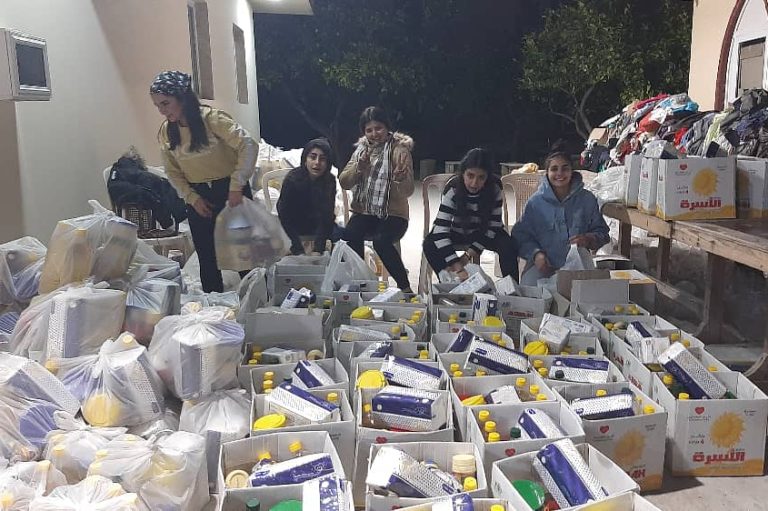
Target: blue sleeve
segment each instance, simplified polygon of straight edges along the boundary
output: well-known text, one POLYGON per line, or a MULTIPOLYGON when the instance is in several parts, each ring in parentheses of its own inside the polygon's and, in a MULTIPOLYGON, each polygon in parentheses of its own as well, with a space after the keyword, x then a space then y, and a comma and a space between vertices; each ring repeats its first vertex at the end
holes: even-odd
POLYGON ((517 242, 519 247, 519 256, 527 261, 531 260, 535 253, 541 250, 541 245, 536 236, 534 201, 529 200, 526 205, 522 216, 512 228, 511 235, 517 242))
POLYGON ((610 242, 610 231, 604 217, 601 212, 597 200, 591 192, 589 193, 590 209, 589 224, 587 232, 596 235, 597 239, 597 243, 595 247, 589 247, 596 250, 609 242, 610 242))

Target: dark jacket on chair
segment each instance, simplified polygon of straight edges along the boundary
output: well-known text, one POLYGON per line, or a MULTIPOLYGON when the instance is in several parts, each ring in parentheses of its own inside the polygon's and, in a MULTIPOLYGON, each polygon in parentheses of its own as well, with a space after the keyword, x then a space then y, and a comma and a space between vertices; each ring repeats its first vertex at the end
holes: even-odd
POLYGON ((315 139, 308 143, 301 154, 301 165, 291 170, 283 181, 277 206, 278 215, 285 232, 291 240, 293 253, 303 253, 300 236, 314 236, 314 244, 313 251, 324 252, 327 239, 331 239, 335 220, 335 212, 336 181, 331 172, 333 161, 330 145, 324 139, 315 139), (305 165, 307 152, 316 147, 320 148, 328 157, 328 170, 319 178, 312 180, 305 165))

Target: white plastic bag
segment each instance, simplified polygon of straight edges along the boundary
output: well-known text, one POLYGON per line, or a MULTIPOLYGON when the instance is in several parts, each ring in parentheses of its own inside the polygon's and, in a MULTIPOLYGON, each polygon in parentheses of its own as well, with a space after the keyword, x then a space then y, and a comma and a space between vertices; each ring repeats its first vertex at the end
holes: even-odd
POLYGON ((0 470, 0 494, 6 499, 11 499, 10 503, 0 501, 0 511, 26 511, 29 507, 30 502, 36 497, 46 495, 56 488, 68 484, 64 476, 47 459, 39 462, 32 461, 28 462, 20 462, 0 470))
POLYGON ((111 478, 120 478, 123 487, 128 491, 137 493, 150 510, 159 510, 200 511, 209 501, 207 469, 205 462, 205 443, 202 436, 186 432, 176 432, 144 440, 130 435, 114 439, 108 446, 106 456, 91 464, 89 475, 100 475, 111 478))
POLYGON ((17 240, 0 245, 0 305, 10 305, 16 303, 27 303, 37 294, 41 270, 45 260, 46 250, 45 246, 34 237, 24 237, 17 240))
POLYGON ((126 493, 122 486, 105 477, 99 476, 91 476, 73 485, 61 486, 53 490, 50 495, 34 498, 29 507, 29 511, 143 511, 147 509, 135 493, 126 493))
POLYGON ((343 240, 335 244, 324 279, 321 286, 321 293, 328 295, 339 288, 342 284, 347 283, 353 280, 376 280, 377 278, 374 272, 368 267, 360 256, 343 240))
POLYGON ((163 317, 180 313, 180 306, 181 290, 179 284, 172 280, 148 277, 148 267, 142 266, 133 269, 127 282, 113 283, 126 292, 126 307, 123 331, 133 333, 137 340, 142 343, 148 343, 151 339, 155 326, 163 317))
POLYGON ((164 387, 159 377, 149 361, 145 348, 139 344, 131 334, 124 333, 118 339, 105 341, 98 354, 83 357, 54 359, 49 360, 48 366, 82 405, 83 417, 91 426, 102 427, 115 427, 136 425, 161 417, 164 409, 164 387))
POLYGON ((242 356, 241 352, 244 335, 243 327, 236 322, 234 312, 225 307, 209 307, 185 314, 163 318, 156 326, 149 350, 149 359, 160 376, 174 395, 181 399, 197 399, 214 391, 237 387, 237 376, 236 372, 242 356))
POLYGON ((592 270, 596 268, 591 254, 586 248, 579 247, 575 244, 571 244, 564 264, 559 270, 592 270))
POLYGON ((254 312, 259 308, 269 305, 269 301, 266 277, 266 270, 263 268, 255 268, 242 280, 238 291, 238 295, 240 299, 240 307, 237 316, 237 321, 241 323, 245 323, 245 315, 254 312))
POLYGON ((244 198, 242 203, 235 207, 226 206, 217 217, 214 235, 217 264, 219 268, 240 271, 250 270, 256 267, 267 267, 284 255, 290 249, 290 241, 284 232, 278 218, 270 214, 261 203, 244 198))
POLYGON ((71 414, 77 413, 79 404, 75 397, 49 372, 37 363, 28 359, 0 352, 0 456, 13 462, 34 460, 45 445, 47 432, 57 428, 53 419, 55 411, 64 410, 71 414))
POLYGON ((584 188, 593 193, 597 199, 600 207, 609 202, 621 202, 624 200, 626 184, 624 173, 624 166, 615 166, 607 169, 601 172, 589 183, 585 184, 584 188))
POLYGON ((196 433, 204 437, 206 442, 206 455, 209 481, 209 485, 213 490, 216 480, 220 448, 222 443, 238 440, 247 437, 250 431, 250 423, 251 403, 250 398, 244 389, 230 389, 216 392, 198 401, 184 401, 180 417, 179 430, 196 433))
POLYGON ((9 342, 9 348, 12 353, 40 361, 44 361, 52 357, 74 357, 95 354, 106 339, 116 337, 121 331, 125 315, 126 294, 120 290, 104 289, 90 285, 79 287, 73 286, 59 289, 33 302, 31 306, 21 314, 9 342))
POLYGON ((39 289, 41 293, 47 293, 66 284, 82 281, 91 276, 97 282, 119 278, 126 272, 136 249, 137 241, 137 226, 106 209, 96 201, 88 201, 93 209, 93 214, 72 219, 60 221, 55 228, 48 246, 48 251, 40 279, 39 289))
POLYGON ((166 408, 161 418, 129 428, 128 433, 142 437, 146 439, 152 436, 162 433, 174 432, 179 430, 179 412, 171 407, 175 403, 166 399, 166 408))
POLYGON ((65 476, 66 481, 70 484, 74 484, 84 479, 87 475, 88 468, 95 458, 97 451, 106 448, 109 441, 125 433, 127 429, 122 427, 105 428, 91 427, 84 422, 65 412, 54 412, 54 420, 58 428, 47 435, 47 443, 43 457, 51 462, 53 466, 65 476))

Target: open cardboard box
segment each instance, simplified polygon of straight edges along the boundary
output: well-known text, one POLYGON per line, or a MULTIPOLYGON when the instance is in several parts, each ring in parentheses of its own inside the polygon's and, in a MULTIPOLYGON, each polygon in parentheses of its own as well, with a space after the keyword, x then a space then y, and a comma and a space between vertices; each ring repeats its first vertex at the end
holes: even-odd
POLYGON ((376 303, 367 305, 374 309, 378 309, 383 311, 383 320, 363 319, 358 319, 352 318, 348 324, 355 326, 367 327, 372 324, 384 323, 389 324, 390 327, 398 324, 407 323, 412 328, 417 339, 422 340, 426 340, 428 336, 428 329, 427 310, 426 306, 412 307, 397 303, 393 304, 387 303, 376 303), (411 323, 413 313, 418 310, 422 312, 421 316, 419 320, 411 323))
MULTIPOLYGON (((590 356, 566 355, 565 358, 591 359, 608 361, 608 383, 625 382, 626 379, 618 367, 604 356, 590 356)), ((549 370, 556 358, 563 358, 559 355, 548 355, 544 356, 534 355, 529 357, 529 363, 533 366, 537 364, 536 360, 540 360, 543 367, 549 370)), ((550 378, 544 378, 545 383, 551 388, 557 385, 567 385, 571 386, 590 385, 590 383, 584 383, 567 381, 550 378)))
MULTIPOLYGON (((350 371, 349 363, 351 359, 351 353, 355 342, 365 341, 365 339, 350 341, 342 341, 339 334, 339 328, 333 330, 331 346, 333 354, 344 366, 347 371, 350 371)), ((403 323, 399 324, 401 331, 406 334, 407 340, 398 338, 393 340, 391 330, 394 325, 390 323, 378 322, 363 327, 363 328, 388 334, 393 343, 404 342, 412 342, 416 340, 415 334, 412 328, 408 325, 403 323)), ((371 342, 376 342, 379 340, 375 340, 371 342)))
POLYGON ((325 339, 329 337, 332 327, 333 309, 284 309, 274 306, 258 309, 252 313, 246 314, 245 323, 245 337, 247 341, 257 343, 277 340, 281 341, 295 339, 325 339))
POLYGON ((467 440, 476 444, 480 452, 485 470, 490 473, 493 462, 522 453, 536 451, 545 445, 560 438, 570 438, 576 443, 585 442, 585 433, 581 425, 581 420, 563 401, 545 401, 543 402, 530 402, 509 405, 503 404, 486 406, 469 410, 467 416, 467 440), (556 438, 509 440, 509 430, 518 424, 518 420, 524 410, 533 408, 544 412, 562 429, 564 436, 556 438), (497 429, 502 435, 502 441, 489 443, 485 440, 478 421, 477 415, 481 409, 488 410, 493 421, 497 423, 497 429))
MULTIPOLYGON (((351 475, 353 468, 354 452, 355 419, 346 390, 318 390, 314 389, 308 391, 311 395, 327 400, 327 395, 331 392, 339 393, 339 404, 341 411, 341 420, 337 422, 332 422, 320 424, 285 426, 279 429, 265 430, 256 430, 251 427, 250 437, 254 437, 279 432, 323 431, 328 433, 342 462, 346 473, 351 475)), ((251 425, 260 417, 266 414, 266 409, 265 395, 254 394, 252 399, 251 416, 251 425)))
MULTIPOLYGON (((355 364, 354 380, 350 381, 350 392, 354 393, 356 386, 356 381, 362 373, 368 370, 380 370, 385 360, 386 359, 363 359, 357 358, 352 360, 355 364)), ((407 359, 410 361, 423 364, 428 367, 442 369, 438 362, 431 360, 421 360, 407 359)), ((440 383, 439 390, 448 390, 449 386, 449 379, 447 374, 444 370, 440 378, 440 383)), ((433 389, 424 389, 428 391, 433 389)))
POLYGON ((437 391, 445 394, 446 409, 444 426, 435 431, 421 432, 413 432, 395 431, 367 427, 362 425, 362 411, 364 403, 370 403, 373 397, 380 389, 361 389, 356 391, 355 398, 356 422, 357 426, 353 486, 353 495, 357 506, 363 506, 365 499, 365 481, 367 473, 368 459, 372 445, 377 444, 415 442, 453 442, 454 436, 453 414, 450 397, 447 391, 437 391))
POLYGON ((517 295, 498 295, 498 308, 500 317, 505 321, 507 328, 507 332, 516 337, 519 330, 520 321, 530 318, 540 317, 549 312, 552 306, 553 297, 550 291, 544 288, 520 285, 516 287, 517 291, 517 295))
POLYGON ((610 278, 614 280, 628 280, 629 284, 629 298, 630 302, 635 303, 644 309, 652 313, 656 311, 656 301, 657 291, 656 282, 649 276, 635 269, 631 269, 621 270, 617 269, 615 270, 610 270, 610 278))
POLYGON ((335 474, 342 479, 347 477, 332 440, 326 431, 281 431, 222 444, 219 460, 217 486, 219 493, 224 495, 233 494, 245 499, 258 498, 262 495, 281 497, 297 488, 301 489, 301 484, 268 487, 229 489, 225 484, 226 475, 235 470, 240 469, 250 473, 260 454, 269 452, 275 460, 287 460, 293 458, 288 447, 293 441, 301 441, 304 451, 308 454, 328 453, 331 457, 335 474))
MULTIPOLYGON (((489 498, 472 498, 473 511, 491 511, 492 506, 501 506, 502 511, 516 511, 508 506, 507 501, 501 499, 489 498)), ((433 511, 438 504, 446 505, 445 503, 450 501, 446 499, 432 502, 399 508, 399 511, 433 511)), ((445 509, 442 506, 441 509, 445 509)))
MULTIPOLYGON (((434 359, 440 354, 444 354, 452 342, 456 339, 458 333, 454 333, 432 334, 430 344, 430 354, 434 359)), ((505 333, 491 332, 475 332, 475 335, 494 343, 494 336, 500 335, 506 346, 515 349, 517 349, 514 339, 505 333)))
MULTIPOLYGON (((262 385, 264 378, 264 374, 269 371, 274 372, 274 387, 283 382, 286 377, 291 377, 297 364, 289 364, 261 365, 253 366, 250 372, 250 391, 254 395, 263 393, 262 385)), ((334 384, 314 388, 311 390, 348 390, 349 386, 349 377, 346 371, 338 360, 333 358, 329 358, 313 361, 320 367, 334 380, 334 384)))
MULTIPOLYGON (((491 477, 491 486, 494 497, 508 500, 511 507, 518 511, 527 511, 532 510, 511 483, 517 480, 541 481, 532 464, 537 452, 528 452, 499 461, 493 465, 491 477)), ((594 447, 587 444, 579 444, 575 446, 610 497, 638 490, 638 486, 624 471, 594 447)), ((572 511, 581 507, 563 508, 563 511, 572 511)))
MULTIPOLYGON (((237 369, 238 381, 241 387, 251 391, 251 371, 257 368, 264 368, 264 371, 269 371, 273 367, 287 364, 259 364, 253 365, 249 364, 254 347, 258 346, 262 350, 271 347, 275 347, 289 349, 299 349, 304 351, 305 355, 314 350, 318 350, 325 356, 326 352, 326 341, 322 338, 309 338, 296 337, 288 339, 279 339, 267 340, 263 339, 257 342, 247 342, 244 346, 243 358, 241 364, 237 369)), ((295 363, 290 365, 295 367, 295 363)))
MULTIPOLYGON (((571 354, 575 355, 593 348, 595 357, 604 355, 597 331, 593 334, 578 334, 570 333, 566 346, 571 354)), ((539 329, 543 318, 534 318, 521 321, 520 334, 521 351, 526 345, 531 342, 540 340, 539 335, 539 329)), ((570 317, 578 322, 581 318, 570 317)))
POLYGON ((272 298, 272 303, 280 305, 291 288, 298 289, 305 287, 311 290, 316 294, 320 293, 321 287, 327 268, 327 264, 323 265, 317 264, 283 264, 279 261, 271 267, 268 276, 270 295, 272 298))
MULTIPOLYGON (((609 331, 606 327, 604 323, 610 323, 615 324, 621 322, 628 326, 632 322, 638 322, 653 329, 662 334, 668 334, 674 332, 680 332, 682 337, 683 333, 676 326, 659 316, 635 315, 601 315, 589 317, 589 321, 598 329, 598 333, 604 349, 610 359, 616 363, 620 367, 624 364, 615 361, 613 351, 613 342, 611 339, 611 334, 616 335, 618 334, 622 340, 626 329, 609 331)), ((693 346, 694 341, 691 341, 693 346)))
POLYGON ((609 270, 558 270, 556 274, 556 292, 567 300, 572 302, 572 286, 574 281, 585 280, 603 280, 611 278, 609 270))
POLYGON ((348 283, 359 287, 360 291, 344 291, 336 290, 331 293, 335 301, 335 312, 334 327, 338 327, 341 323, 348 323, 352 311, 361 305, 361 293, 365 291, 378 292, 379 281, 373 280, 354 280, 348 283))
POLYGON ((615 495, 601 501, 572 508, 572 511, 663 511, 641 496, 634 492, 628 492, 621 494, 615 495))
POLYGON ((474 310, 470 307, 463 307, 457 308, 441 306, 435 306, 432 317, 433 327, 433 333, 456 333, 466 326, 469 326, 476 333, 482 332, 501 333, 506 332, 506 325, 502 318, 502 325, 498 327, 484 326, 478 323, 473 325, 468 325, 468 322, 472 320, 474 310), (458 321, 451 323, 449 320, 452 313, 458 315, 458 321))
POLYGON ((642 491, 659 490, 662 485, 664 462, 667 414, 662 407, 654 402, 651 397, 630 383, 614 383, 610 384, 573 387, 569 386, 556 386, 555 390, 565 403, 571 403, 574 399, 594 397, 599 389, 605 390, 611 395, 630 391, 634 397, 636 416, 606 419, 582 419, 582 426, 586 435, 586 443, 598 449, 618 465, 633 479, 638 483, 642 491), (649 414, 643 413, 646 406, 652 407, 654 412, 649 414))
MULTIPOLYGON (((420 442, 412 443, 386 444, 408 454, 419 461, 430 460, 437 464, 440 469, 451 474, 451 458, 457 454, 470 454, 474 456, 476 461, 476 471, 477 489, 468 493, 471 497, 476 498, 486 497, 489 492, 486 476, 479 453, 475 444, 469 443, 420 442)), ((370 486, 366 483, 366 511, 390 511, 397 508, 432 502, 440 498, 423 499, 376 495, 370 486)), ((370 452, 368 469, 369 473, 377 453, 385 446, 381 444, 372 444, 370 452)))
POLYGON ((540 393, 546 395, 549 401, 556 401, 556 395, 545 383, 543 379, 536 373, 528 373, 517 375, 491 375, 479 377, 467 377, 451 378, 451 397, 461 439, 467 441, 467 418, 470 411, 485 409, 488 405, 467 406, 462 404, 462 397, 466 397, 480 394, 484 395, 504 385, 515 385, 518 378, 523 378, 527 381, 524 388, 528 389, 532 385, 538 385, 540 393))
POLYGON ((571 313, 578 312, 588 317, 592 315, 602 315, 616 313, 615 307, 620 307, 623 312, 632 307, 636 307, 640 315, 651 315, 648 311, 636 304, 630 302, 630 290, 629 279, 609 279, 603 280, 590 280, 574 281, 571 294, 572 309, 571 313))
POLYGON ((738 399, 696 400, 677 400, 658 377, 653 379, 653 395, 655 400, 668 411, 667 434, 669 447, 667 459, 673 475, 696 476, 744 476, 763 475, 766 437, 766 424, 768 420, 768 397, 739 372, 717 372, 712 373, 738 399))

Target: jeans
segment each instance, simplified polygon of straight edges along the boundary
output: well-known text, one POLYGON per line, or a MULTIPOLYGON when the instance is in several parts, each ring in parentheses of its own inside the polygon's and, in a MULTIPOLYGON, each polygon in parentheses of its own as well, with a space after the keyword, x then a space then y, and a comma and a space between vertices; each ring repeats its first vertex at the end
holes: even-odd
POLYGON ((394 246, 404 235, 408 227, 408 219, 392 216, 383 219, 375 216, 355 213, 350 219, 342 237, 357 254, 364 258, 364 240, 373 240, 373 247, 384 265, 395 281, 400 289, 410 289, 410 285, 405 267, 400 254, 394 246))
MULTIPOLYGON (((511 275, 517 282, 518 278, 518 251, 517 244, 513 238, 504 231, 496 232, 496 237, 489 243, 483 240, 487 245, 486 249, 496 252, 499 257, 499 264, 503 276, 511 275)), ((439 249, 434 242, 438 237, 431 233, 423 241, 424 255, 434 272, 438 273, 447 267, 446 259, 446 249, 439 249)), ((448 248, 455 253, 455 245, 468 246, 484 233, 484 231, 476 231, 468 236, 457 233, 451 233, 452 246, 448 248)))

